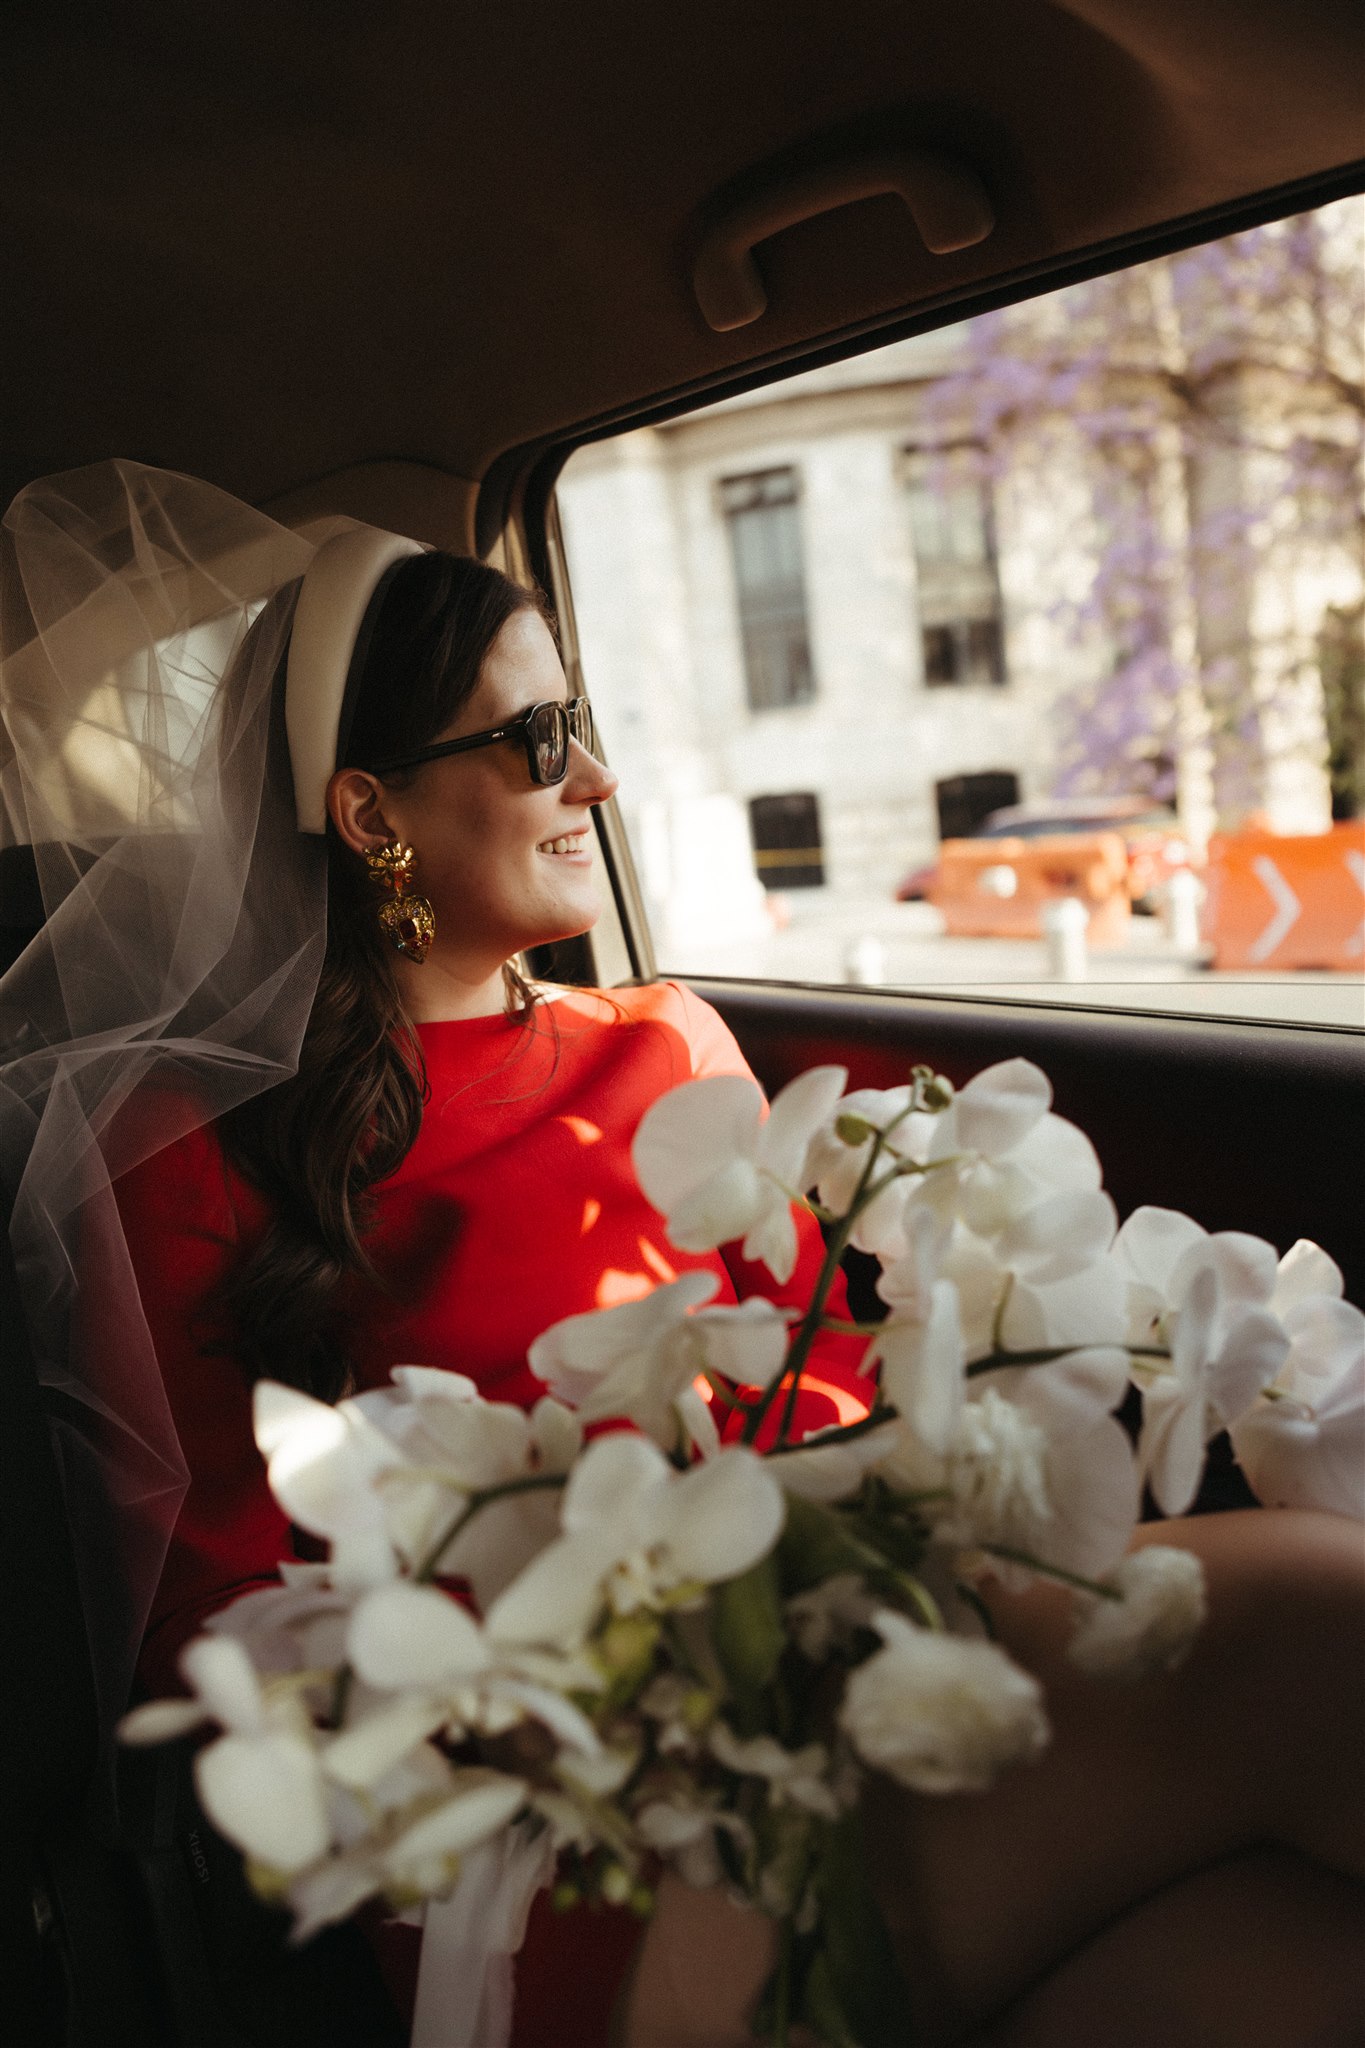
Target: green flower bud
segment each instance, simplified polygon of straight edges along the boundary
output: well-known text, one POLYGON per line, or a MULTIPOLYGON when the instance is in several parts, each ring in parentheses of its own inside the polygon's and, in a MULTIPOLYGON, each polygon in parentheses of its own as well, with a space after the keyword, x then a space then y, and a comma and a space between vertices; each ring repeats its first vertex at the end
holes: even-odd
POLYGON ((553 1910, 560 1913, 567 1912, 580 1902, 582 1894, 578 1886, 570 1880, 561 1880, 554 1885, 551 1894, 551 1905, 553 1910))
POLYGON ((653 1615, 637 1614, 613 1617, 602 1631, 595 1645, 598 1658, 605 1669, 615 1675, 644 1670, 652 1659, 659 1632, 659 1622, 653 1615))
POLYGON ((607 1902, 616 1905, 625 1905, 630 1899, 634 1887, 631 1875, 624 1866, 618 1863, 612 1863, 604 1870, 600 1882, 600 1894, 607 1902))
POLYGON ((835 1130, 840 1140, 851 1147, 859 1146, 868 1141, 874 1134, 874 1127, 858 1114, 844 1112, 836 1119, 835 1130))
POLYGON ((921 1087, 920 1102, 923 1108, 932 1113, 938 1113, 950 1107, 954 1097, 953 1085, 946 1077, 931 1074, 921 1087))
POLYGON ((644 1920, 652 1916, 655 1903, 655 1895, 651 1888, 642 1883, 637 1883, 631 1890, 627 1903, 630 1910, 638 1917, 644 1920))

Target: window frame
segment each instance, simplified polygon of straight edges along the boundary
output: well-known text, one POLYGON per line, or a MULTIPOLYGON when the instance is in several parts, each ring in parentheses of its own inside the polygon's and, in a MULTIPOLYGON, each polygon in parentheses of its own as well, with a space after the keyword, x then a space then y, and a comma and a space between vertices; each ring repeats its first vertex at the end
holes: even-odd
MULTIPOLYGON (((479 489, 474 522, 475 545, 482 556, 498 548, 549 592, 558 612, 570 690, 584 687, 555 488, 560 473, 578 448, 643 427, 661 424, 725 400, 985 313, 1063 289, 1365 192, 1365 158, 1325 172, 1260 191, 995 279, 988 288, 944 295, 846 327, 835 333, 777 348, 772 354, 581 423, 578 427, 509 449, 492 464, 479 489)), ((653 981, 660 976, 639 878, 615 798, 593 814, 613 900, 604 910, 607 930, 577 943, 582 980, 606 980, 598 965, 628 961, 630 972, 617 980, 653 981)), ((1208 1017, 1184 1010, 1086 1004, 1073 993, 1022 998, 982 985, 981 995, 929 991, 929 999, 971 1011, 984 1005, 1015 1011, 1082 1014, 1099 1022, 1125 1016, 1154 1025, 1202 1021, 1212 1028, 1365 1034, 1365 1028, 1276 1017, 1208 1017)), ((922 1002, 924 994, 866 991, 867 1001, 922 1002)), ((806 984, 745 980, 736 987, 801 992, 806 984)))

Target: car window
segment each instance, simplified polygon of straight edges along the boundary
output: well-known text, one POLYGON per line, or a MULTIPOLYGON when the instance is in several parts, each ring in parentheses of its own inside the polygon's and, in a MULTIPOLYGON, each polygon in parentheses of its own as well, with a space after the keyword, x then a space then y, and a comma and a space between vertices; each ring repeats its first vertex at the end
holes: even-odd
POLYGON ((873 351, 578 450, 557 484, 583 671, 622 790, 621 808, 663 970, 798 981, 1037 992, 1083 982, 1095 1001, 1363 1024, 1361 913, 1365 903, 1365 587, 1362 583, 1362 202, 1353 198, 873 351))

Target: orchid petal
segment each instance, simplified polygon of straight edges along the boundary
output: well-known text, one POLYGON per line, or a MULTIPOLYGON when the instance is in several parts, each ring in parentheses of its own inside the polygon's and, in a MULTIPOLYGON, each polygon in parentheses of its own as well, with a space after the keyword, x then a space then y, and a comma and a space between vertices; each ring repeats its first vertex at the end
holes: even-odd
POLYGON ((252 1661, 242 1643, 231 1637, 205 1635, 191 1640, 179 1657, 179 1670, 197 1694, 205 1712, 231 1731, 250 1736, 264 1729, 264 1705, 260 1685, 252 1661))
POLYGON ((784 1187, 799 1195, 809 1183, 803 1174, 812 1137, 832 1113, 847 1083, 847 1069, 838 1065, 812 1067, 788 1083, 773 1099, 766 1122, 761 1127, 758 1144, 758 1162, 784 1187))
POLYGON ((134 1708, 120 1719, 117 1731, 119 1740, 136 1746, 153 1745, 177 1739, 203 1724, 208 1717, 204 1705, 198 1700, 167 1699, 148 1702, 134 1708))
POLYGON ((1283 1315, 1284 1329, 1291 1343, 1290 1376, 1287 1392, 1307 1398, 1338 1380, 1362 1354, 1365 1344, 1365 1318, 1354 1305, 1320 1292, 1301 1299, 1283 1315))
POLYGON ((290 1932, 292 1942, 298 1946, 323 1928, 349 1918, 356 1908, 380 1889, 382 1879, 375 1863, 365 1854, 333 1858, 300 1875, 290 1886, 289 1901, 294 1916, 290 1932))
POLYGON ((631 1532, 637 1527, 645 1499, 670 1478, 669 1462, 655 1444, 637 1435, 619 1433, 595 1439, 588 1447, 571 1474, 562 1499, 561 1518, 564 1530, 569 1533, 598 1529, 613 1524, 631 1532))
POLYGON ((1009 1163, 1045 1187, 1086 1192, 1098 1191, 1102 1180, 1102 1169, 1093 1145, 1084 1132, 1066 1119, 1049 1112, 1040 1119, 1022 1142, 1009 1152, 1009 1163))
POLYGON ((972 1151, 994 1158, 1011 1151, 1025 1139, 1050 1106, 1052 1095, 1051 1083, 1037 1066, 1021 1057, 995 1064, 975 1076, 956 1094, 951 1115, 957 1149, 972 1151))
POLYGON ((1340 1300, 1344 1292, 1344 1281, 1340 1268, 1323 1249, 1310 1240, 1300 1238, 1279 1261, 1271 1306, 1282 1316, 1312 1297, 1323 1296, 1340 1300))
POLYGON ((957 1290, 951 1281, 941 1280, 933 1285, 929 1315, 922 1324, 899 1324, 893 1315, 874 1342, 883 1363, 880 1380, 881 1390, 916 1436, 934 1452, 945 1452, 960 1418, 965 1393, 964 1356, 957 1290))
POLYGON ((1098 1191, 1064 1191, 1045 1198, 1014 1219, 999 1236, 997 1251, 1004 1265, 1026 1271, 1037 1285, 1070 1277, 1099 1258, 1111 1244, 1117 1225, 1117 1213, 1110 1196, 1098 1191))
POLYGON ((1085 1347, 1107 1346, 1123 1342, 1126 1330, 1126 1283, 1119 1267, 1106 1257, 1063 1279, 1039 1285, 1020 1277, 1011 1289, 1001 1319, 1001 1339, 1006 1349, 1024 1351, 1073 1345, 1085 1347))
POLYGON ((1147 1392, 1144 1402, 1144 1421, 1139 1446, 1139 1467, 1164 1515, 1182 1515, 1194 1501, 1202 1474, 1207 1433, 1203 1403, 1181 1398, 1178 1386, 1163 1380, 1147 1392))
POLYGON ((247 1855, 273 1869, 287 1872, 300 1869, 325 1853, 329 1838, 322 1779, 317 1754, 305 1738, 284 1731, 254 1737, 230 1734, 209 1745, 195 1758, 194 1779, 202 1806, 223 1835, 247 1855))
POLYGON ((769 1552, 782 1531, 786 1511, 781 1489, 762 1459, 747 1449, 733 1446, 674 1480, 652 1503, 651 1530, 654 1540, 665 1546, 678 1579, 713 1584, 740 1575, 769 1552))
POLYGON ((1120 1227, 1112 1250, 1132 1277, 1165 1300, 1168 1294, 1171 1277, 1179 1261, 1192 1247, 1206 1242, 1209 1233, 1182 1212, 1146 1205, 1134 1211, 1120 1227))
POLYGON ((433 1859, 456 1857, 504 1828, 526 1802, 527 1788, 523 1781, 494 1771, 474 1767, 454 1773, 455 1795, 411 1825, 391 1845, 384 1859, 387 1868, 399 1878, 412 1867, 433 1859))
POLYGON ((457 1603, 434 1587, 400 1580, 365 1595, 354 1610, 347 1636, 348 1658, 361 1678, 378 1689, 443 1686, 486 1670, 490 1658, 479 1624, 457 1603))
MULTIPOLYGON (((611 1535, 598 1529, 584 1529, 562 1536, 545 1548, 492 1603, 484 1623, 489 1639, 502 1644, 572 1644, 581 1640, 602 1608, 604 1578, 618 1560, 621 1551, 611 1535)), ((614 1442, 620 1439, 608 1438, 599 1442, 614 1442)))
POLYGON ((680 1250, 700 1253, 743 1238, 766 1205, 766 1186, 755 1164, 746 1157, 734 1157, 728 1160, 695 1189, 684 1196, 667 1212, 667 1231, 671 1243, 680 1250))
POLYGON ((667 1216, 715 1175, 720 1164, 731 1158, 755 1159, 764 1102, 757 1084, 744 1076, 716 1075, 681 1084, 656 1100, 641 1119, 631 1148, 638 1183, 651 1205, 667 1216))
POLYGON ((328 1744, 323 1753, 322 1766, 328 1776, 352 1789, 365 1790, 371 1788, 448 1720, 448 1704, 423 1694, 406 1694, 361 1717, 328 1744))

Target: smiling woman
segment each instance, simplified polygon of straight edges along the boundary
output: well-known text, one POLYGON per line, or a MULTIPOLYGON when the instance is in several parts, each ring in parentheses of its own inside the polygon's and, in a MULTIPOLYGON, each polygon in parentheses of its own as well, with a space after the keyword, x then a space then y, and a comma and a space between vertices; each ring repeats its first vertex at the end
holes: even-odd
MULTIPOLYGON (((522 950, 585 930, 599 910, 588 855, 593 812, 615 789, 583 710, 571 708, 547 608, 494 568, 351 527, 313 549, 208 487, 125 464, 33 486, 12 518, 17 580, 50 604, 72 587, 94 626, 65 610, 5 673, 7 712, 34 772, 49 740, 101 736, 139 829, 74 889, 25 959, 29 992, 71 944, 93 995, 78 1035, 70 1011, 32 1002, 26 1026, 52 1040, 35 1098, 66 1062, 86 1079, 89 1119, 72 1135, 101 1199, 83 1203, 70 1248, 42 1250, 76 1279, 78 1342, 64 1384, 88 1368, 90 1403, 131 1437, 163 1421, 162 1501, 177 1457, 188 1480, 161 1562, 140 1557, 150 1608, 140 1662, 144 1682, 177 1684, 181 1649, 209 1617, 298 1554, 251 1438, 251 1386, 265 1374, 324 1397, 381 1386, 404 1360, 468 1375, 484 1393, 531 1411, 544 1391, 526 1355, 546 1326, 681 1276, 729 1301, 756 1292, 789 1306, 807 1292, 823 1248, 808 1216, 782 1286, 731 1249, 679 1254, 630 1172, 629 1143, 650 1102, 682 1079, 748 1070, 718 1016, 671 984, 606 993, 532 985, 515 964, 522 950), (132 903, 113 901, 118 875, 158 842, 140 801, 165 818, 192 787, 215 828, 199 900, 174 892, 169 859, 132 903), (280 1017, 283 970, 254 975, 302 874, 317 928, 301 937, 309 996, 300 1041, 266 1066, 247 1018, 280 1017), (212 654, 188 630, 197 606, 224 607, 224 560, 246 532, 288 582, 245 589, 212 654), (207 705, 177 770, 152 751, 170 697, 190 671, 207 705), (155 1356, 114 1384, 121 1325, 147 1332, 155 1356), (128 690, 115 706, 87 685, 123 657, 128 690), (228 1008, 202 1041, 187 1031, 212 991, 228 1008), (405 915, 371 885, 375 867, 404 881, 405 915), (223 1072, 245 1073, 256 1094, 223 1103, 223 1072), (211 526, 213 573, 189 548, 211 526), (243 863, 257 881, 239 902, 230 893, 243 863), (111 722, 135 735, 108 749, 111 722), (164 945, 166 991, 153 989, 164 945)), ((537 1913, 519 1977, 516 2048, 599 2048, 640 1923, 608 1912, 559 1926, 537 1913)), ((858 1392, 846 1339, 827 1338, 802 1426, 830 1423, 858 1392)), ((30 1230, 54 1210, 51 1155, 39 1145, 31 1166, 30 1230)), ((133 1562, 135 1515, 120 1510, 111 1577, 133 1562)), ((380 1941, 382 1965, 402 1975, 404 1930, 380 1941)), ((74 867, 75 816, 49 828, 74 867)))

